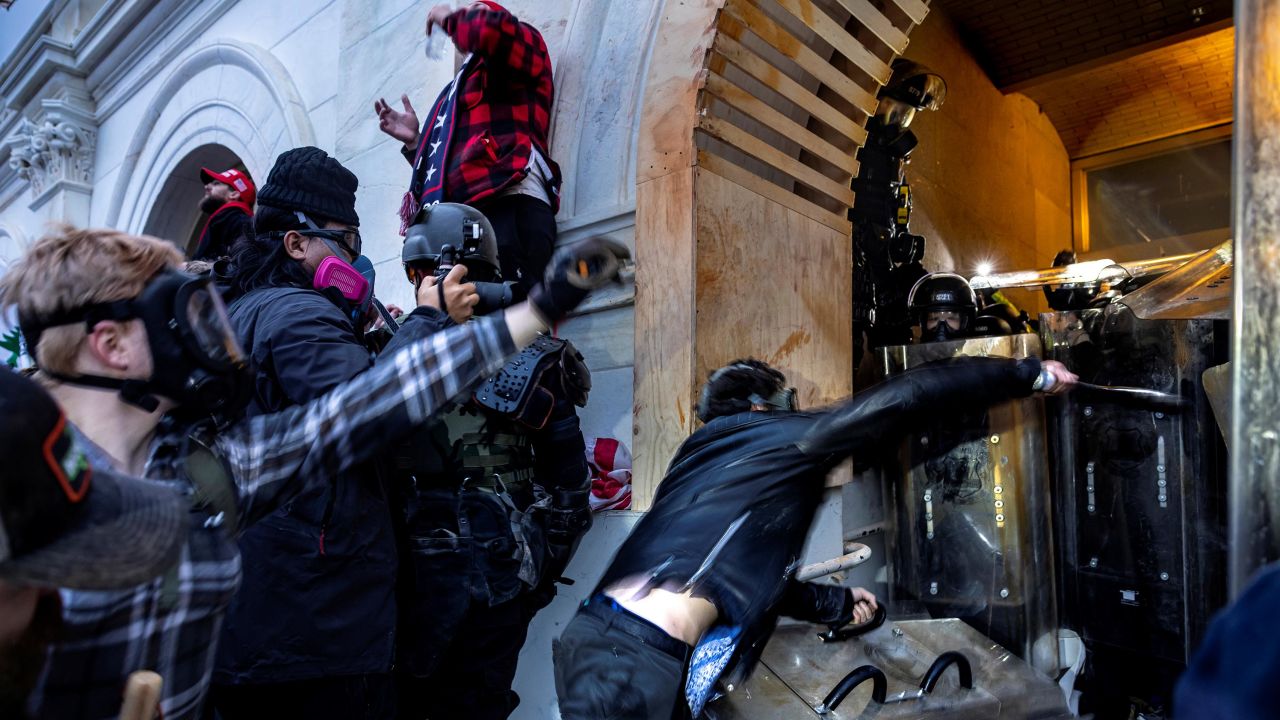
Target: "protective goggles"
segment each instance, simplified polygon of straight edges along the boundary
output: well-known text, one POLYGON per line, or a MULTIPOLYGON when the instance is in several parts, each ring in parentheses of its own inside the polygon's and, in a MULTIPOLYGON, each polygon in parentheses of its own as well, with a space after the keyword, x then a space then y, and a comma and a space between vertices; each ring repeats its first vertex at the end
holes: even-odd
POLYGON ((297 231, 301 234, 309 237, 317 237, 323 240, 330 249, 336 254, 340 252, 339 247, 334 247, 335 242, 348 256, 350 263, 362 254, 362 239, 358 230, 352 229, 345 230, 331 229, 322 229, 304 213, 295 211, 295 215, 302 224, 306 225, 306 229, 297 231))

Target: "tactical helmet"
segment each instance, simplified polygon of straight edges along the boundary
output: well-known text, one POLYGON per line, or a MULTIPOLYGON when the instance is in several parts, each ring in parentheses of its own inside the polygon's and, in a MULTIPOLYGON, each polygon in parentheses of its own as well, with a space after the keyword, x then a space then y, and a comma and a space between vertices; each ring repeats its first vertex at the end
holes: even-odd
POLYGON ((891 77, 880 92, 881 97, 888 97, 906 104, 918 110, 938 110, 942 105, 948 92, 945 80, 939 75, 920 63, 903 58, 893 60, 891 77))
POLYGON ((455 203, 438 203, 421 210, 412 225, 408 227, 402 249, 402 262, 408 276, 411 266, 431 274, 442 265, 462 264, 468 268, 468 281, 494 281, 500 279, 500 267, 495 233, 489 220, 479 211, 467 205, 455 203))
POLYGON ((955 273, 935 272, 920 278, 912 288, 908 296, 908 304, 911 313, 922 329, 922 341, 942 341, 955 339, 964 335, 973 321, 977 307, 976 295, 966 280, 955 273), (929 313, 950 312, 958 314, 958 327, 952 327, 946 322, 939 322, 935 329, 926 328, 929 313))

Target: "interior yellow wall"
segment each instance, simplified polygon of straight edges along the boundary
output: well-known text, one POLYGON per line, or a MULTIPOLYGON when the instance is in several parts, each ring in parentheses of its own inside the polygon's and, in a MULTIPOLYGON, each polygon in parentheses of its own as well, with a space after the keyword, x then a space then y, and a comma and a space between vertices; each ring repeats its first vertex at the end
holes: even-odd
MULTIPOLYGON (((926 267, 931 270, 952 270, 969 277, 980 262, 992 262, 997 271, 1049 266, 1056 251, 1071 246, 1069 158, 1056 130, 1034 102, 1020 94, 1003 95, 992 83, 963 44, 951 22, 938 8, 915 30, 905 56, 938 71, 947 81, 948 93, 941 111, 919 113, 911 127, 921 141, 907 168, 907 177, 915 193, 911 229, 927 238, 926 267)), ((1037 296, 1028 294, 1028 305, 1037 296)))

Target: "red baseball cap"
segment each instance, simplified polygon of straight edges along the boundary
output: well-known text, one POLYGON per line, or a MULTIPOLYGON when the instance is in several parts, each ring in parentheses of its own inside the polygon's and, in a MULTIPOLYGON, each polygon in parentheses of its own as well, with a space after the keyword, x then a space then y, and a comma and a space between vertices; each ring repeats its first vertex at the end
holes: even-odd
POLYGON ((256 188, 252 181, 246 173, 236 169, 230 169, 221 173, 214 172, 206 168, 202 168, 200 174, 202 182, 207 183, 213 181, 217 181, 227 185, 238 191, 241 196, 240 201, 252 207, 256 196, 256 188))

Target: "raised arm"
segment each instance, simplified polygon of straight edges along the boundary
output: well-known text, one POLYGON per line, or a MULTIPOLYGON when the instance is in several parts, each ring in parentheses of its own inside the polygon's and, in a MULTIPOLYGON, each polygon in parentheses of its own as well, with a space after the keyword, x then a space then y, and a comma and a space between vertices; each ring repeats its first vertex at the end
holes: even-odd
POLYGON ((474 5, 452 12, 441 25, 462 53, 473 53, 512 72, 535 78, 550 73, 550 60, 545 43, 540 33, 529 24, 521 22, 511 13, 474 5))

